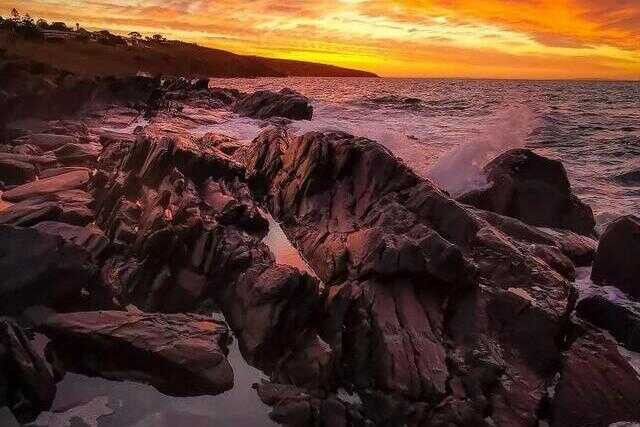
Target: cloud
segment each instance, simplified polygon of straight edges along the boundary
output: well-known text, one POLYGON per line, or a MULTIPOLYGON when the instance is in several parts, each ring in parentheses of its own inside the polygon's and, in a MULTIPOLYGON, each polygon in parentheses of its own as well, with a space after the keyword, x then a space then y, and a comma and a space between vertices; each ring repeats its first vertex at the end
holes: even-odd
MULTIPOLYGON (((122 0, 31 0, 28 5, 31 15, 82 24, 94 28, 108 28, 123 32, 136 30, 147 33, 159 32, 171 37, 243 53, 331 63, 361 68, 388 75, 517 77, 569 77, 640 78, 640 2, 636 0, 619 0, 610 2, 591 0, 291 0, 138 0, 134 2, 122 0)), ((0 11, 8 12, 14 1, 0 0, 0 11)))

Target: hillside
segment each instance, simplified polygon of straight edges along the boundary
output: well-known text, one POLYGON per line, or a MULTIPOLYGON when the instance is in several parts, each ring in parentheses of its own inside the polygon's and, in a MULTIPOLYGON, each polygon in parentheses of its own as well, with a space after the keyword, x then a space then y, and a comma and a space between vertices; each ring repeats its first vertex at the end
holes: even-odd
POLYGON ((198 77, 256 77, 269 76, 278 77, 293 76, 362 77, 377 77, 371 73, 328 65, 304 62, 239 55, 227 51, 208 48, 181 42, 168 42, 161 44, 135 46, 109 45, 77 40, 51 41, 33 40, 11 37, 4 31, 0 36, 0 49, 4 49, 7 54, 45 63, 57 68, 69 71, 79 75, 94 76, 114 75, 118 76, 135 74, 141 71, 153 74, 178 75, 198 77))

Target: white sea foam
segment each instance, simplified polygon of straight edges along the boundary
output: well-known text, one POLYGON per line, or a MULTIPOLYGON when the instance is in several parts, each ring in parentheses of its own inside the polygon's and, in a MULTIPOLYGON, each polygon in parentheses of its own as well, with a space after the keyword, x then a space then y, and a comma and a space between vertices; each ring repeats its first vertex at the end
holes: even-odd
POLYGON ((427 171, 427 176, 439 186, 455 196, 459 195, 472 190, 482 188, 487 185, 487 180, 482 171, 483 167, 494 158, 506 151, 524 146, 529 135, 535 127, 535 116, 529 108, 523 105, 513 105, 500 108, 499 112, 486 119, 486 127, 478 134, 465 142, 454 147, 441 156, 437 162, 427 171))

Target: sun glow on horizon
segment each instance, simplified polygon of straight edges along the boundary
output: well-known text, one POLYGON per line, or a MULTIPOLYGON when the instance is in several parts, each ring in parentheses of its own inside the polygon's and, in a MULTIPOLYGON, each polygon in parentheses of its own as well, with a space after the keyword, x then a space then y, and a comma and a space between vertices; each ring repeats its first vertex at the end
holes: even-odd
POLYGON ((4 16, 13 6, 38 17, 75 23, 94 29, 103 28, 119 32, 137 31, 149 34, 159 32, 168 37, 244 54, 319 62, 371 71, 384 76, 406 77, 552 78, 640 79, 640 1, 620 0, 612 3, 589 0, 523 0, 516 2, 492 0, 319 0, 315 1, 291 0, 287 2, 271 0, 240 1, 226 0, 211 2, 196 0, 139 0, 133 5, 129 1, 75 0, 35 0, 23 5, 4 0, 0 0, 0 11, 4 16))

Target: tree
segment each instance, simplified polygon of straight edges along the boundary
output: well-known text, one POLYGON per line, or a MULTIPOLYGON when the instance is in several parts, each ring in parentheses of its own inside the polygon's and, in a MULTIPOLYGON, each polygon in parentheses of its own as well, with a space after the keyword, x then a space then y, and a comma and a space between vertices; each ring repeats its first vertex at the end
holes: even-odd
POLYGON ((46 29, 48 28, 48 24, 47 21, 41 18, 36 21, 36 26, 41 29, 46 29))
POLYGON ((13 8, 11 11, 11 15, 14 20, 17 21, 20 19, 20 14, 17 9, 13 8))
POLYGON ((152 39, 153 41, 161 43, 166 41, 166 38, 163 36, 159 34, 154 34, 152 37, 152 39))
POLYGON ((133 31, 128 34, 131 40, 136 44, 142 39, 142 35, 138 32, 137 31, 133 31))

